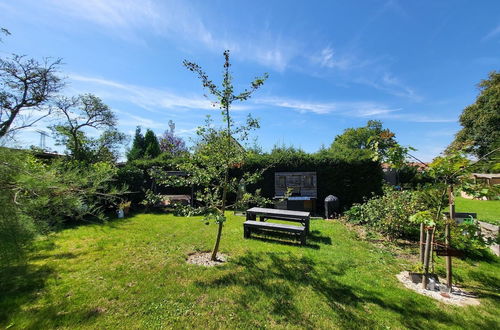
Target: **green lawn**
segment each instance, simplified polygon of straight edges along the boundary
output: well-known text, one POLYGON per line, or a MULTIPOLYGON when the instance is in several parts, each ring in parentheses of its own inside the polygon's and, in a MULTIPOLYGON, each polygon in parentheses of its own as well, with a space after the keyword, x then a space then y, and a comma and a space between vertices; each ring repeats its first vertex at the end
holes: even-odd
POLYGON ((405 289, 394 276, 409 265, 408 258, 397 259, 386 249, 362 240, 341 223, 320 220, 312 221, 312 235, 306 248, 269 239, 242 239, 242 217, 231 216, 224 229, 221 250, 230 255, 229 263, 212 269, 185 263, 186 256, 191 252, 210 250, 217 226, 203 224, 199 218, 180 218, 169 215, 155 215, 145 214, 102 225, 90 225, 64 230, 40 242, 26 266, 2 270, 0 281, 0 326, 18 329, 81 328, 107 329, 118 328, 136 329, 141 328, 348 328, 448 328, 487 329, 498 328, 500 320, 500 263, 498 258, 488 262, 455 261, 455 277, 464 285, 472 287, 481 294, 481 305, 474 307, 451 307, 405 289))
POLYGON ((460 197, 456 197, 455 204, 456 202, 456 212, 468 212, 477 213, 478 219, 479 220, 487 222, 494 224, 500 225, 500 200, 489 200, 485 201, 481 200, 476 200, 468 199, 460 197))

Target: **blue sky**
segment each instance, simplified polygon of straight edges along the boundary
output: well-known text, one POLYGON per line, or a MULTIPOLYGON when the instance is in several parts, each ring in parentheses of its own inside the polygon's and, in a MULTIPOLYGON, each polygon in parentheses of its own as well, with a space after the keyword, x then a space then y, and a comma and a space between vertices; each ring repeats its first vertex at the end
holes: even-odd
MULTIPOLYGON (((220 82, 224 48, 231 51, 236 90, 243 89, 256 76, 268 71, 270 78, 251 100, 235 105, 235 117, 240 120, 250 112, 261 121, 261 129, 256 132, 259 144, 267 151, 275 144, 293 145, 309 152, 317 151, 322 145, 328 146, 345 128, 362 126, 370 119, 379 119, 395 133, 400 143, 417 148, 416 156, 429 161, 447 146, 459 128, 458 117, 465 106, 474 102, 477 93, 476 84, 491 71, 500 69, 500 1, 393 1, 389 0, 343 1, 202 1, 63 0, 11 1, 0 0, 0 24, 12 33, 0 46, 0 54, 19 53, 37 57, 63 57, 68 86, 63 92, 69 95, 90 92, 99 96, 118 113, 120 130, 132 134, 136 125, 153 129, 158 135, 168 128, 168 120, 175 120, 178 134, 189 140, 208 113, 218 118, 218 112, 212 109, 197 78, 181 65, 184 59, 199 63, 214 81, 220 82)), ((27 131, 17 137, 25 145, 38 144, 38 135, 27 131)))

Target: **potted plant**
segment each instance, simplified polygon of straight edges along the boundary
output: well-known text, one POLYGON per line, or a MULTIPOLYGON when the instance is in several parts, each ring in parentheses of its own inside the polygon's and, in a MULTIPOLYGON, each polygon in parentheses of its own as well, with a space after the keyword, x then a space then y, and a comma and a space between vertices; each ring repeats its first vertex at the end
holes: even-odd
POLYGON ((130 209, 131 203, 130 201, 123 201, 119 203, 118 208, 118 216, 119 218, 123 218, 126 215, 128 215, 130 209))

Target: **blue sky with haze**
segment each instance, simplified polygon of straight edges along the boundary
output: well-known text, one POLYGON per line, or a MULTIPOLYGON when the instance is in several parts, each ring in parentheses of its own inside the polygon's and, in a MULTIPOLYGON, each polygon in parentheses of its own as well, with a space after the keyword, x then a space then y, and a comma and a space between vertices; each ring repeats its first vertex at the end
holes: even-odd
MULTIPOLYGON (((266 151, 276 144, 294 145, 312 153, 330 142, 346 128, 362 126, 370 119, 379 119, 395 133, 400 143, 418 148, 416 154, 424 160, 430 160, 447 146, 459 128, 458 117, 464 107, 474 101, 477 94, 476 84, 491 71, 500 69, 500 1, 377 1, 198 1, 66 0, 10 1, 0 0, 0 26, 9 29, 12 34, 0 46, 1 57, 11 53, 27 54, 37 58, 49 56, 63 58, 68 85, 64 93, 70 95, 88 92, 97 94, 118 113, 120 130, 132 134, 136 125, 153 129, 158 135, 168 128, 168 120, 174 120, 179 134, 188 139, 207 114, 218 116, 204 96, 199 80, 181 65, 184 59, 199 63, 214 81, 220 82, 224 48, 231 51, 236 90, 243 89, 256 76, 268 71, 270 78, 251 100, 235 105, 235 116, 240 120, 249 112, 261 120, 261 129, 256 132, 259 143, 266 151)), ((24 132, 17 137, 25 144, 38 144, 39 137, 33 132, 24 132)))

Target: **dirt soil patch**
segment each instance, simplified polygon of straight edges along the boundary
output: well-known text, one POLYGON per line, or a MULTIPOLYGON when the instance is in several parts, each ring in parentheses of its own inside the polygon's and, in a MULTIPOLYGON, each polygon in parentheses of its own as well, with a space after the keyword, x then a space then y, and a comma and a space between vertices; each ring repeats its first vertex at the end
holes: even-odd
POLYGON ((199 265, 209 267, 217 266, 223 264, 228 261, 227 260, 227 255, 219 253, 217 253, 217 260, 213 261, 212 259, 211 261, 211 252, 196 252, 198 253, 193 253, 189 255, 187 259, 187 263, 199 265))

